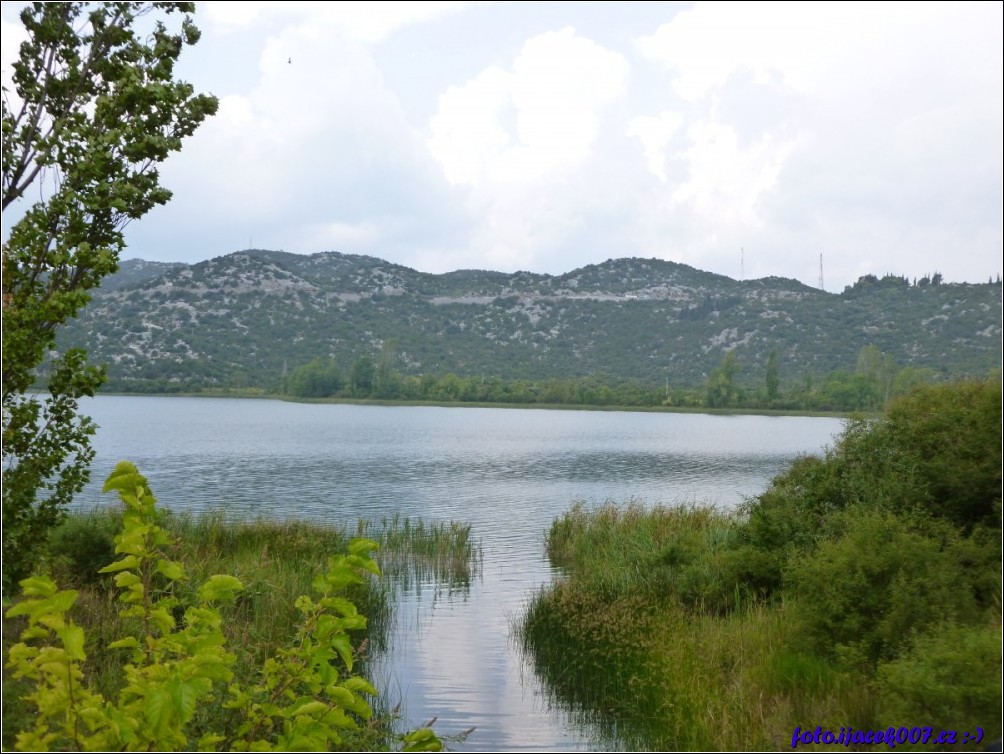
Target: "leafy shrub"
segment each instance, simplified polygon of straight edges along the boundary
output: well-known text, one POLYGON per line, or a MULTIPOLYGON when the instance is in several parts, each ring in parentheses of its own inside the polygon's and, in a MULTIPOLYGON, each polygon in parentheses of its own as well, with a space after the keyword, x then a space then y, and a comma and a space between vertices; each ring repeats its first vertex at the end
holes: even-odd
POLYGON ((981 528, 999 531, 1001 514, 1001 382, 989 380, 923 387, 892 403, 886 416, 880 420, 850 419, 835 446, 821 457, 801 457, 771 482, 770 489, 743 507, 747 522, 740 537, 745 544, 772 556, 753 570, 758 581, 751 585, 761 590, 776 588, 789 556, 813 550, 820 543, 843 535, 842 513, 853 507, 899 515, 941 518, 969 532, 981 528))
POLYGON ((121 525, 121 514, 95 511, 87 515, 69 516, 53 532, 49 547, 49 552, 54 577, 71 586, 93 585, 109 578, 98 572, 115 557, 115 536, 121 525))
MULTIPOLYGON (((124 686, 110 699, 85 683, 86 641, 84 630, 67 616, 78 595, 75 591, 60 591, 48 576, 22 580, 23 599, 8 611, 7 617, 26 616, 28 623, 19 643, 11 647, 8 664, 15 679, 26 679, 33 687, 26 697, 38 711, 32 725, 16 735, 17 749, 26 750, 70 749, 75 750, 336 750, 372 747, 364 726, 374 715, 367 699, 377 692, 366 679, 352 673, 355 656, 348 632, 366 627, 366 619, 343 594, 345 589, 380 571, 369 553, 377 547, 371 540, 355 539, 349 545, 349 554, 331 557, 328 571, 314 581, 315 597, 302 596, 296 601, 303 620, 291 644, 265 661, 255 682, 243 686, 233 681, 234 655, 227 650, 218 606, 232 601, 244 586, 234 576, 214 575, 192 590, 182 565, 166 556, 172 539, 159 524, 155 498, 133 464, 121 462, 106 482, 105 491, 117 490, 125 507, 122 532, 114 538, 119 559, 101 570, 114 576, 122 618, 133 620, 137 631, 107 645, 105 652, 123 652, 126 657, 124 686), (212 705, 230 711, 224 729, 206 729, 198 711, 212 705)), ((401 738, 405 750, 440 750, 440 739, 425 727, 401 738)))
POLYGON ((943 729, 973 731, 977 725, 985 730, 985 744, 999 739, 1001 735, 1001 625, 999 617, 990 625, 964 626, 948 623, 932 627, 929 632, 916 637, 908 651, 895 660, 880 666, 877 673, 881 699, 879 716, 882 725, 902 725, 905 720, 924 720, 924 724, 943 729))
POLYGON ((1001 514, 1002 459, 1001 434, 1002 398, 999 379, 932 386, 918 390, 892 404, 876 439, 878 443, 887 443, 908 459, 908 467, 924 488, 925 496, 909 502, 922 503, 927 510, 968 529, 979 523, 1000 526, 1001 514))
POLYGON ((876 661, 897 656, 913 632, 945 619, 969 623, 979 619, 981 612, 974 581, 980 574, 968 568, 960 553, 970 549, 961 535, 946 523, 930 520, 920 522, 888 512, 854 506, 834 521, 844 529, 841 535, 821 543, 816 550, 793 561, 786 574, 809 639, 818 650, 842 657, 852 665, 873 665, 876 661))

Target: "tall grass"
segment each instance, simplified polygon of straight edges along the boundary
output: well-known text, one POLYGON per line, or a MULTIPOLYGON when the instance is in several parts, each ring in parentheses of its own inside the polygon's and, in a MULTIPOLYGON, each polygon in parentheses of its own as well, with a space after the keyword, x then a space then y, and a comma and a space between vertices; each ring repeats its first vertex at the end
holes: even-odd
POLYGON ((357 525, 355 536, 367 537, 380 543, 378 558, 385 575, 395 584, 405 589, 428 582, 444 585, 450 589, 467 589, 479 574, 484 559, 481 543, 473 536, 471 525, 457 522, 428 524, 422 519, 414 519, 395 513, 391 518, 383 517, 379 524, 361 518, 357 525))
POLYGON ((533 596, 516 628, 517 638, 552 699, 589 724, 613 747, 655 750, 703 750, 789 749, 795 726, 867 727, 876 725, 875 702, 857 676, 836 669, 803 645, 797 603, 783 600, 765 601, 738 589, 726 556, 742 546, 738 518, 704 507, 646 508, 635 500, 622 508, 608 505, 590 513, 579 505, 555 521, 546 540, 552 562, 567 569, 564 578, 533 596))
POLYGON ((547 553, 552 564, 563 568, 584 584, 609 596, 630 593, 650 596, 673 595, 687 605, 719 612, 736 608, 754 595, 737 575, 736 553, 740 545, 742 519, 736 514, 722 512, 711 506, 693 505, 647 507, 639 501, 633 500, 623 506, 608 504, 590 512, 580 503, 553 522, 546 540, 547 553))
MULTIPOLYGON (((351 535, 346 527, 314 522, 261 519, 237 521, 220 512, 171 514, 165 511, 161 525, 175 538, 172 559, 183 563, 194 589, 213 573, 237 576, 245 586, 235 603, 222 609, 229 650, 236 654, 235 676, 244 683, 253 676, 264 660, 293 638, 301 616, 294 603, 300 595, 311 594, 314 579, 327 569, 329 557, 344 552, 351 536, 366 536, 380 543, 377 558, 386 575, 381 579, 370 579, 348 595, 367 618, 367 630, 356 638, 356 653, 364 671, 369 654, 386 649, 393 620, 395 589, 429 581, 450 588, 466 588, 481 570, 481 547, 467 524, 428 524, 396 516, 376 524, 360 521, 351 535)), ((112 577, 97 572, 115 559, 113 538, 122 526, 119 509, 103 509, 91 513, 72 513, 54 533, 48 561, 42 565, 62 587, 76 588, 80 594, 72 616, 86 631, 88 662, 85 671, 90 682, 107 695, 114 694, 122 683, 121 655, 102 648, 126 635, 130 628, 119 618, 112 577)), ((16 731, 29 724, 26 709, 16 701, 23 695, 5 672, 3 702, 3 745, 7 749, 16 731)), ((20 634, 20 624, 4 618, 4 653, 20 634)), ((227 715, 227 710, 199 710, 202 715, 227 715)), ((181 605, 192 595, 178 594, 181 605)), ((394 714, 385 709, 384 722, 394 714)), ((380 744, 379 736, 368 744, 380 744)))
MULTIPOLYGON (((552 699, 614 747, 679 750, 790 749, 794 728, 867 730, 920 725, 983 727, 993 741, 1000 735, 1000 618, 999 579, 987 565, 988 542, 1001 542, 978 529, 969 540, 946 536, 945 526, 926 525, 941 538, 929 541, 914 533, 903 553, 873 520, 878 516, 851 511, 852 535, 819 544, 808 554, 790 546, 779 553, 765 552, 750 542, 744 518, 705 507, 647 508, 634 500, 623 507, 608 505, 591 512, 579 505, 554 521, 545 542, 551 562, 564 570, 564 577, 532 597, 516 627, 517 639, 552 699), (861 662, 852 640, 867 634, 871 621, 897 610, 900 603, 940 609, 925 622, 913 620, 898 643, 888 642, 890 658, 861 662), (933 589, 940 581, 925 574, 934 567, 947 574, 961 592, 986 595, 980 612, 965 622, 946 610, 949 600, 933 589), (764 562, 784 564, 786 581, 804 572, 821 573, 811 589, 780 588, 762 593, 747 586, 764 562), (882 604, 872 611, 869 593, 889 586, 866 575, 886 575, 904 594, 883 595, 882 604), (848 631, 853 624, 858 632, 835 649, 834 625, 848 631), (938 601, 926 603, 913 582, 920 579, 938 601), (833 616, 829 605, 847 592, 853 594, 833 616), (847 555, 835 561, 832 550, 847 555), (917 557, 935 564, 925 568, 917 557)), ((798 749, 827 749, 800 743, 798 749)))

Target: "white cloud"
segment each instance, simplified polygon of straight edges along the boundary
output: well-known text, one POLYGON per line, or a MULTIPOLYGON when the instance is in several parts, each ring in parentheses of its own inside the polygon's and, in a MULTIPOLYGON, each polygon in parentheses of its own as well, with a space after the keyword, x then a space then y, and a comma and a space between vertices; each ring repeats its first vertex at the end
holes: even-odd
MULTIPOLYGON (((158 215, 184 218, 173 231, 186 234, 192 243, 210 244, 214 253, 253 245, 307 251, 330 249, 388 255, 401 241, 401 229, 442 221, 443 210, 432 205, 443 181, 424 152, 420 134, 408 123, 395 94, 387 88, 369 46, 336 33, 332 28, 306 22, 280 27, 263 41, 258 58, 258 79, 253 88, 222 97, 218 115, 206 122, 163 171, 165 182, 175 190, 175 200, 158 215)), ((158 243, 156 223, 146 221, 132 232, 134 249, 158 243)))
POLYGON ((649 171, 663 183, 667 183, 666 165, 668 145, 673 136, 679 131, 684 119, 680 113, 669 111, 663 111, 657 116, 639 116, 632 119, 626 132, 627 136, 635 136, 642 142, 649 171))
POLYGON ((690 146, 677 154, 677 158, 687 164, 689 176, 672 191, 673 202, 689 205, 690 210, 700 215, 705 221, 719 225, 755 226, 762 222, 758 209, 758 203, 763 193, 775 186, 780 171, 790 149, 787 145, 773 143, 771 139, 764 138, 744 149, 740 145, 735 129, 728 125, 717 122, 696 122, 689 129, 690 146))
POLYGON ((628 78, 628 66, 623 57, 575 34, 574 28, 568 27, 556 32, 548 33, 528 40, 513 66, 513 99, 516 110, 516 124, 520 143, 526 150, 514 160, 524 163, 534 176, 562 163, 575 163, 586 158, 598 135, 601 110, 623 93, 628 78))
POLYGON ((381 42, 403 27, 432 19, 461 9, 469 3, 461 2, 339 2, 322 2, 299 0, 276 0, 253 2, 205 2, 200 5, 207 20, 223 33, 235 32, 258 26, 274 26, 279 23, 297 20, 365 42, 381 42))
MULTIPOLYGON (((691 6, 584 3, 335 3, 331 2, 199 3, 200 44, 183 54, 179 72, 198 89, 220 95, 220 111, 162 167, 163 181, 176 198, 127 230, 133 253, 152 258, 193 260, 253 244, 311 253, 329 248, 378 256, 430 271, 477 267, 557 272, 620 255, 660 256, 736 277, 740 245, 746 249, 745 275, 787 275, 815 283, 820 252, 826 256, 828 286, 840 287, 864 272, 944 273, 947 280, 980 279, 999 271, 1002 236, 1002 5, 998 3, 907 4, 841 3, 698 3, 691 6)), ((3 3, 3 53, 7 60, 17 48, 16 4, 3 3)))
POLYGON ((553 172, 586 160, 598 136, 602 110, 624 92, 629 68, 623 57, 575 34, 574 29, 567 28, 528 39, 508 72, 494 65, 463 86, 450 87, 440 98, 439 108, 430 122, 430 136, 426 144, 453 184, 481 185, 488 181, 517 184, 538 180, 553 172))
POLYGON ((580 223, 579 215, 587 211, 591 203, 574 179, 594 160, 603 127, 604 114, 626 91, 629 69, 625 59, 567 28, 528 38, 508 70, 494 65, 461 86, 453 86, 441 95, 437 111, 430 121, 427 146, 450 182, 467 190, 468 207, 480 220, 472 238, 472 247, 484 261, 506 269, 538 265, 541 253, 560 245, 565 233, 580 223))
POLYGON ((801 92, 816 90, 829 79, 828 74, 835 66, 870 57, 882 29, 903 11, 878 3, 854 3, 728 2, 724 3, 697 3, 693 9, 681 12, 651 35, 640 38, 637 43, 642 54, 673 72, 673 88, 683 99, 696 100, 725 85, 729 78, 744 69, 752 72, 758 83, 779 81, 785 86, 801 92))
MULTIPOLYGON (((735 275, 734 249, 754 247, 761 274, 784 274, 815 282, 819 253, 825 251, 832 279, 851 283, 858 274, 951 267, 957 260, 944 254, 948 247, 971 260, 984 248, 988 266, 1000 267, 986 243, 988 222, 992 237, 1000 238, 1001 108, 1001 7, 983 4, 699 3, 635 43, 638 50, 665 71, 684 116, 684 136, 673 136, 668 150, 645 142, 648 159, 667 166, 668 184, 643 200, 642 235, 653 247, 670 227, 689 262, 704 267, 719 259, 720 271, 735 275), (944 227, 954 227, 955 241, 934 240, 944 227)), ((633 135, 655 138, 636 127, 633 135)), ((968 279, 960 270, 948 279, 968 279)))
POLYGON ((453 184, 478 184, 485 178, 487 164, 508 147, 512 138, 503 120, 506 113, 512 109, 513 74, 493 66, 462 87, 452 86, 440 97, 438 110, 430 123, 431 135, 427 142, 428 149, 441 164, 445 177, 453 184))

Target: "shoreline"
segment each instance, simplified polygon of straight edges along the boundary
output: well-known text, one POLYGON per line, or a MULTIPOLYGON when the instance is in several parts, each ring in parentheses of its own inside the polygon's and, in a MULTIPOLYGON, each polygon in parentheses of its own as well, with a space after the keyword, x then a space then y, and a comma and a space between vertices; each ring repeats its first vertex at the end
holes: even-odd
POLYGON ((855 415, 870 415, 879 416, 881 412, 875 413, 839 411, 824 411, 752 408, 719 408, 676 406, 644 406, 544 403, 491 402, 477 401, 439 401, 341 397, 315 398, 298 397, 274 393, 261 392, 219 391, 177 392, 165 393, 109 390, 96 392, 96 396, 133 396, 167 398, 181 397, 270 400, 293 403, 310 404, 336 404, 370 406, 399 407, 484 408, 632 412, 701 414, 726 416, 735 415, 778 416, 832 418, 848 418, 855 415))

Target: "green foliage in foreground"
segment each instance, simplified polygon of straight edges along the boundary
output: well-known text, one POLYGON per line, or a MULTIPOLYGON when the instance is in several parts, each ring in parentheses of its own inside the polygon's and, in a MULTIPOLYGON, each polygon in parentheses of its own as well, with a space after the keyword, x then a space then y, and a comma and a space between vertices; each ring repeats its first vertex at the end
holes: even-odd
MULTIPOLYGON (((302 617, 294 640, 265 661, 253 682, 240 684, 231 670, 237 657, 227 649, 219 606, 236 601, 244 586, 231 575, 212 575, 199 586, 192 585, 181 562, 168 557, 172 539, 159 522, 160 515, 145 480, 130 463, 120 463, 104 488, 118 491, 125 508, 122 533, 115 537, 117 560, 100 571, 114 575, 120 617, 133 624, 133 630, 111 642, 103 650, 125 655, 124 681, 115 694, 105 696, 86 683, 83 666, 87 659, 85 631, 68 616, 79 593, 59 590, 49 577, 34 577, 22 581, 24 598, 7 612, 8 619, 23 615, 29 620, 20 642, 11 648, 8 663, 15 678, 27 679, 32 688, 27 697, 38 712, 34 723, 16 736, 20 750, 337 750, 372 747, 361 737, 374 713, 368 699, 378 693, 364 677, 353 673, 355 654, 349 632, 366 628, 366 619, 343 592, 381 570, 370 554, 378 544, 365 538, 351 541, 348 554, 331 557, 327 571, 314 581, 315 597, 301 595, 295 604, 302 617), (199 710, 216 706, 225 710, 230 724, 221 729, 207 728, 199 710)), ((427 727, 402 736, 405 751, 440 750, 441 740, 427 727)))
POLYGON ((703 508, 604 507, 591 513, 579 506, 555 521, 548 536, 548 556, 569 575, 534 598, 519 628, 524 647, 554 695, 624 744, 651 749, 789 749, 794 727, 875 729, 926 724, 964 732, 982 728, 987 744, 1001 737, 1001 385, 997 380, 927 387, 895 402, 881 420, 851 420, 834 446, 820 458, 801 458, 740 512, 729 514, 703 508))
POLYGON ((2 209, 18 219, 5 229, 2 250, 2 515, 3 591, 7 595, 43 555, 50 530, 63 518, 66 506, 88 481, 94 423, 79 413, 79 399, 93 395, 105 380, 104 368, 88 364, 84 349, 57 344, 57 334, 83 310, 103 278, 115 272, 125 243, 124 226, 171 199, 171 192, 160 184, 159 166, 217 109, 218 101, 176 78, 175 68, 182 51, 201 36, 192 19, 194 2, 121 3, 26 2, 19 15, 24 35, 2 97, 2 209))

